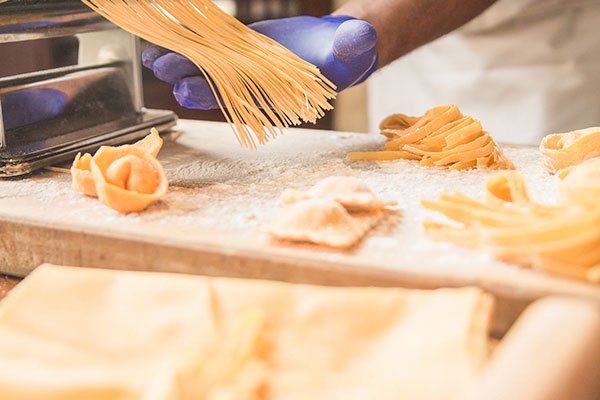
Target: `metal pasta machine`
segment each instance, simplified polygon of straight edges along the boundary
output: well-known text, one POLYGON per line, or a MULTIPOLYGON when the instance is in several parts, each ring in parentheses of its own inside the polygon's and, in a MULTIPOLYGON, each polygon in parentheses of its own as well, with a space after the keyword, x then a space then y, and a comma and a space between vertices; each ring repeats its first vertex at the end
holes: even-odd
POLYGON ((136 140, 148 133, 151 126, 164 131, 175 125, 176 115, 170 111, 144 109, 139 39, 116 27, 89 9, 77 0, 0 0, 0 177, 20 176, 46 166, 72 159, 76 153, 93 151, 102 145, 116 145, 136 140))

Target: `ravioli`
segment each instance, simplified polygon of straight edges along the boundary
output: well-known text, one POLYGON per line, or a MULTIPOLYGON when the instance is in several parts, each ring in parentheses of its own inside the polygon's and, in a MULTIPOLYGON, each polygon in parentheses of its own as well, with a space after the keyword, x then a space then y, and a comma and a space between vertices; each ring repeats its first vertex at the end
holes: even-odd
POLYGON ((323 179, 307 191, 300 191, 288 189, 281 195, 281 202, 285 205, 312 198, 334 200, 350 211, 366 211, 381 210, 389 206, 397 205, 397 201, 384 201, 377 197, 371 190, 366 183, 354 177, 342 176, 334 176, 323 179))
POLYGON ((267 232, 277 239, 295 242, 306 242, 338 248, 347 248, 356 245, 376 223, 381 216, 381 212, 377 211, 356 217, 352 216, 342 205, 335 201, 328 199, 308 199, 302 201, 286 205, 277 212, 271 224, 267 227, 267 232))

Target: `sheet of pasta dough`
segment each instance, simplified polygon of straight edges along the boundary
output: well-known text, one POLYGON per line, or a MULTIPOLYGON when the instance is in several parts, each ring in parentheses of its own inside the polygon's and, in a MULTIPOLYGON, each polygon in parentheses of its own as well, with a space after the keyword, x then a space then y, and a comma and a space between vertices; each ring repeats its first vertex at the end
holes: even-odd
POLYGON ((488 355, 487 326, 491 315, 492 299, 476 288, 427 291, 368 288, 332 288, 254 281, 46 266, 41 266, 0 304, 0 396, 3 400, 36 399, 230 399, 458 399, 476 378, 488 355), (244 392, 222 390, 204 395, 194 392, 194 379, 208 381, 231 362, 233 366, 221 384, 246 388, 244 392), (260 337, 260 345, 237 364, 235 352, 251 349, 252 335, 260 337), (248 370, 244 365, 259 365, 267 372, 238 376, 248 370))

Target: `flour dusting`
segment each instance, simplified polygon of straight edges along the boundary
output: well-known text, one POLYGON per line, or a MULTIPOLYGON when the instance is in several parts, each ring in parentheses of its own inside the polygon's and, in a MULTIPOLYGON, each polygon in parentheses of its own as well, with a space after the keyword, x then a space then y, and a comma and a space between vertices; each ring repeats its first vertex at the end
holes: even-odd
MULTIPOLYGON (((123 216, 92 199, 73 192, 69 174, 45 171, 21 180, 0 180, 0 208, 5 200, 34 196, 37 202, 51 214, 57 208, 68 215, 70 222, 95 223, 98 227, 134 224, 174 225, 205 230, 256 230, 269 221, 284 189, 289 188, 305 190, 327 176, 353 176, 365 181, 379 198, 398 201, 399 209, 374 231, 365 246, 374 251, 397 251, 403 263, 420 263, 425 258, 432 258, 431 263, 442 265, 464 261, 468 256, 469 262, 482 266, 500 263, 483 252, 461 249, 445 243, 434 243, 422 232, 423 219, 440 217, 420 206, 421 199, 432 199, 445 191, 459 191, 476 198, 481 198, 485 183, 494 171, 475 171, 459 172, 421 167, 417 162, 404 160, 384 162, 353 162, 346 159, 347 152, 379 149, 385 139, 375 135, 355 134, 294 130, 256 151, 241 149, 230 138, 225 126, 218 124, 195 125, 188 122, 184 134, 165 142, 165 146, 159 157, 165 168, 171 185, 168 195, 161 201, 143 213, 123 216), (209 126, 199 131, 198 126, 209 126)), ((529 148, 515 149, 507 148, 506 154, 526 177, 532 196, 543 202, 553 202, 557 195, 556 182, 543 168, 537 149, 529 148)))

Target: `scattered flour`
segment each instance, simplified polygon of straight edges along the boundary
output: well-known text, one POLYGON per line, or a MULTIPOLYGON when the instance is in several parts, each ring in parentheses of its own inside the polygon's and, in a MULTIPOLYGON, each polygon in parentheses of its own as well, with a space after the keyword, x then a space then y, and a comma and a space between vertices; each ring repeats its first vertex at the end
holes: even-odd
MULTIPOLYGON (((0 180, 0 206, 8 199, 33 196, 50 213, 58 207, 73 223, 94 221, 99 227, 143 223, 189 226, 206 230, 256 230, 271 218, 279 196, 285 188, 306 189, 323 178, 334 175, 356 177, 366 181, 373 191, 383 198, 397 200, 401 210, 390 216, 371 236, 365 246, 376 251, 389 251, 396 248, 402 263, 422 262, 424 256, 436 264, 463 262, 467 258, 478 265, 499 264, 485 253, 461 249, 445 243, 434 243, 423 233, 421 221, 435 215, 420 206, 420 200, 434 198, 443 191, 459 191, 481 199, 485 182, 494 171, 478 171, 456 172, 422 167, 414 161, 372 162, 352 162, 345 159, 348 151, 378 149, 385 140, 377 135, 372 135, 306 131, 292 131, 270 144, 255 151, 238 148, 224 125, 208 124, 209 128, 200 130, 194 124, 186 128, 186 133, 171 141, 167 140, 160 156, 171 184, 169 194, 161 201, 144 213, 123 216, 105 207, 97 201, 77 194, 71 189, 70 175, 45 171, 21 180, 0 180)), ((552 202, 556 196, 556 182, 543 170, 537 149, 529 148, 514 149, 508 148, 506 152, 526 178, 533 196, 542 202, 552 202)))

